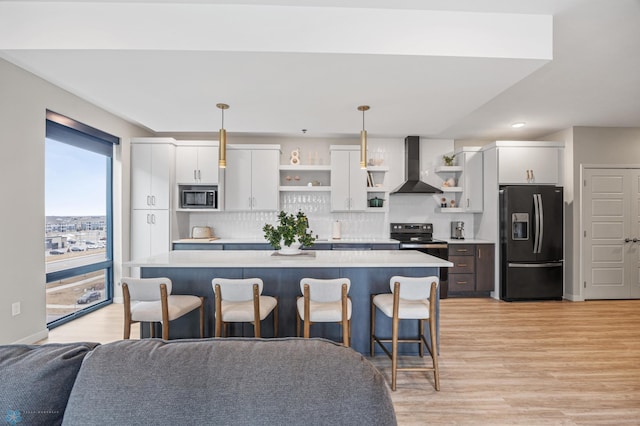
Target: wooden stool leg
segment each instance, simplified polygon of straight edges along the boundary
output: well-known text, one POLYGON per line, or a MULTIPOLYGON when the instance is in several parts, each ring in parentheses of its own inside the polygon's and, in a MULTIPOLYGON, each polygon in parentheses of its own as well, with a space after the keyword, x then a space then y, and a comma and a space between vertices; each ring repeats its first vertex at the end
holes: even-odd
POLYGON ((279 306, 277 303, 276 305, 273 312, 273 321, 274 333, 274 337, 277 338, 278 336, 278 325, 279 327, 278 318, 278 310, 279 306))
POLYGON ((204 297, 200 297, 201 302, 200 309, 200 338, 204 338, 204 322, 205 318, 204 313, 204 297))
POLYGON ((375 353, 375 344, 374 340, 375 332, 376 308, 373 302, 374 295, 372 294, 370 297, 370 345, 371 357, 374 357, 375 353))
POLYGON ((392 320, 392 385, 391 387, 394 392, 396 389, 396 384, 398 361, 398 326, 399 320, 396 316, 392 320))
POLYGON ((433 360, 435 389, 438 391, 440 390, 440 383, 438 358, 437 347, 436 331, 435 322, 435 318, 431 317, 429 320, 429 326, 431 342, 431 348, 430 352, 433 360))
POLYGON ((150 338, 154 338, 155 336, 155 323, 151 322, 149 322, 150 334, 150 338))
POLYGON ((169 321, 164 321, 162 324, 162 336, 163 340, 168 340, 169 338, 169 321))
POLYGON ((400 282, 394 283, 393 300, 392 334, 392 390, 395 391, 396 389, 396 384, 398 361, 398 337, 399 315, 399 304, 400 282))
POLYGON ((419 355, 420 357, 424 357, 424 348, 423 344, 424 328, 424 320, 420 319, 418 320, 419 324, 419 334, 418 338, 419 348, 419 355))

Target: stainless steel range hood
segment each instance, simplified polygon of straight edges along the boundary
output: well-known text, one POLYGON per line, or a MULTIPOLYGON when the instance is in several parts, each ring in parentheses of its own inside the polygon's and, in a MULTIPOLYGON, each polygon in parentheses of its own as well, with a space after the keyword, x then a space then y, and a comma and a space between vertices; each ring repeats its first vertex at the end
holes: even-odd
POLYGON ((430 185, 420 180, 420 140, 419 136, 407 136, 405 139, 405 182, 395 189, 391 194, 426 194, 443 193, 440 189, 430 185))

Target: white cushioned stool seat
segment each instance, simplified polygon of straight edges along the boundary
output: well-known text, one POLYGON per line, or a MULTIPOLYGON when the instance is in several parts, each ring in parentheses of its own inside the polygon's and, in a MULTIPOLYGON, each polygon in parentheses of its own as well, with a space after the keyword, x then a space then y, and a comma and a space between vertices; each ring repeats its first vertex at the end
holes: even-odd
POLYGON ((336 322, 342 325, 343 344, 349 347, 350 337, 350 323, 352 311, 352 304, 348 294, 350 286, 350 280, 346 278, 326 279, 303 278, 300 282, 300 286, 303 296, 298 298, 296 303, 297 307, 297 335, 300 335, 300 321, 304 321, 304 338, 310 338, 310 325, 314 323, 325 322, 336 322))
MULTIPOLYGON (((424 300, 402 300, 401 298, 398 315, 399 319, 425 319, 429 318, 429 302, 424 300)), ((393 294, 381 294, 375 296, 373 300, 374 305, 384 313, 387 317, 393 317, 393 294)))
POLYGON ((215 337, 221 337, 223 328, 227 323, 242 322, 254 323, 254 337, 261 337, 261 327, 260 322, 273 312, 274 330, 274 337, 278 336, 278 302, 276 297, 262 295, 264 284, 260 278, 234 279, 219 278, 213 278, 212 285, 215 294, 216 308, 215 319, 216 317, 215 337))
MULTIPOLYGON (((155 278, 136 278, 126 277, 121 280, 123 291, 125 320, 124 339, 129 339, 131 324, 135 322, 147 322, 151 323, 158 322, 162 323, 162 339, 169 340, 169 322, 181 317, 196 309, 200 309, 200 338, 204 337, 204 298, 192 295, 172 295, 172 283, 170 279, 165 277, 155 278)), ((154 329, 152 324, 150 330, 151 337, 154 337, 154 329)))
MULTIPOLYGON (((168 295, 168 317, 169 321, 176 319, 195 309, 200 307, 201 302, 198 296, 184 295, 168 295)), ((131 317, 133 321, 142 322, 150 322, 157 321, 158 312, 162 310, 162 305, 161 301, 150 302, 142 301, 132 305, 131 310, 131 317)))

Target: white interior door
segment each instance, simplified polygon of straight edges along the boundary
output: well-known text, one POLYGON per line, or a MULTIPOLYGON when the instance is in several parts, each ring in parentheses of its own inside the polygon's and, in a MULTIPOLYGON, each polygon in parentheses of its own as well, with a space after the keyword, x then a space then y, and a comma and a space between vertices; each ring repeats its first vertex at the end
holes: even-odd
POLYGON ((584 299, 626 299, 640 295, 640 219, 639 214, 640 192, 639 187, 640 171, 635 169, 585 169, 582 202, 583 265, 584 299))

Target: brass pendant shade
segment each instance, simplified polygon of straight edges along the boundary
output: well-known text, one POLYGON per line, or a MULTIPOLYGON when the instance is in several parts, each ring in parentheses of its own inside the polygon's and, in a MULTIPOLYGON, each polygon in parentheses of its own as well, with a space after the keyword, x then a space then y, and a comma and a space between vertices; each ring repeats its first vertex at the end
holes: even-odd
POLYGON ((229 105, 220 103, 215 106, 222 110, 222 115, 221 128, 219 131, 219 168, 226 168, 226 131, 224 128, 224 110, 229 109, 229 105))
POLYGON ((356 108, 363 113, 363 127, 361 132, 360 143, 360 169, 366 169, 367 165, 367 133, 365 129, 364 112, 370 109, 370 106, 363 105, 356 108))

